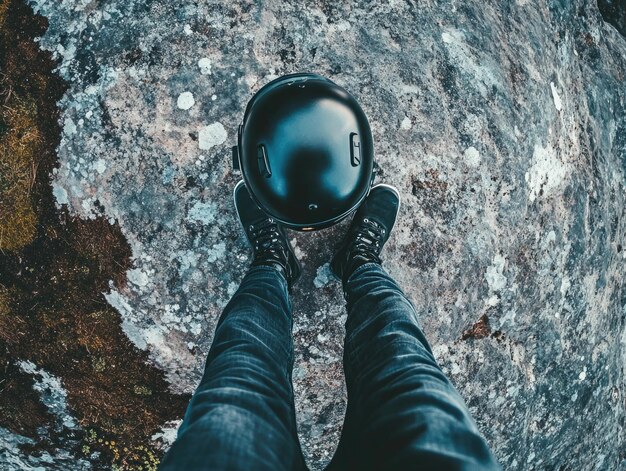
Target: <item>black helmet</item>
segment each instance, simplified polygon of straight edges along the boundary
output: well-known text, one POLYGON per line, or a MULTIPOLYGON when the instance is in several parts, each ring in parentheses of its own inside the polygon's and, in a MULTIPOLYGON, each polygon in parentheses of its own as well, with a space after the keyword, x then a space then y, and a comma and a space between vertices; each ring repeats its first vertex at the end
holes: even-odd
POLYGON ((260 208, 286 226, 298 230, 320 229, 335 224, 355 210, 368 194, 374 179, 373 141, 368 120, 358 103, 346 90, 328 79, 313 73, 295 73, 280 77, 263 86, 247 104, 242 123, 238 126, 238 143, 232 148, 234 169, 240 169, 249 192, 260 208))

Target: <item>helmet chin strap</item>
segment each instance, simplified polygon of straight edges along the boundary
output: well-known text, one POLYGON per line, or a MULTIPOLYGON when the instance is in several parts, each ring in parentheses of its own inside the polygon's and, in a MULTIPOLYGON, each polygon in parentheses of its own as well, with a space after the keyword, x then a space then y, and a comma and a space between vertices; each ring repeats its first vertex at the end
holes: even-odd
POLYGON ((232 147, 232 160, 233 170, 237 171, 241 171, 240 170, 239 150, 237 145, 233 146, 232 147))
POLYGON ((243 130, 243 122, 238 125, 237 138, 237 144, 232 147, 232 160, 233 170, 237 171, 241 171, 241 163, 240 154, 239 150, 241 145, 241 138, 243 130))

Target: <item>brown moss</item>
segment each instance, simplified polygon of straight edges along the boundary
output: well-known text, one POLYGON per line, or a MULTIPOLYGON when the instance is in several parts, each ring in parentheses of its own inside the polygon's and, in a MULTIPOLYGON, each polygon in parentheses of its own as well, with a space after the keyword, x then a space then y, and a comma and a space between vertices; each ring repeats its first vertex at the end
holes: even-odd
POLYGON ((3 29, 7 14, 9 5, 9 2, 3 2, 1 3, 0 4, 0 29, 3 29))
POLYGON ((10 310, 10 305, 9 307, 10 299, 10 295, 8 289, 0 284, 0 319, 4 317, 9 314, 10 310))
POLYGON ((412 177, 412 193, 417 196, 418 192, 434 192, 443 195, 445 194, 448 188, 448 184, 439 178, 439 172, 434 169, 428 169, 426 172, 426 178, 419 179, 416 177, 412 177))
POLYGON ((479 320, 473 325, 464 332, 461 338, 462 340, 475 339, 479 339, 487 337, 491 334, 491 329, 488 318, 487 314, 483 314, 479 320))
POLYGON ((36 230, 36 216, 29 202, 21 199, 13 203, 11 212, 6 212, 0 211, 0 250, 15 250, 20 249, 32 242, 34 238, 36 230))
MULTIPOLYGON (((43 425, 50 425, 55 421, 47 411, 33 388, 33 379, 25 373, 21 372, 19 368, 11 359, 5 345, 0 350, 0 427, 10 428, 21 435, 33 438, 37 438, 37 429, 43 425)), ((20 330, 19 322, 16 326, 11 304, 12 294, 10 290, 0 284, 0 338, 5 338, 9 333, 6 329, 20 330)))
POLYGON ((0 250, 18 250, 31 243, 35 236, 36 230, 36 216, 31 200, 31 191, 34 181, 41 141, 39 132, 36 122, 36 108, 31 101, 23 99, 11 90, 7 90, 6 95, 9 105, 5 105, 1 115, 5 130, 0 137, 0 250))
POLYGON ((56 212, 49 176, 57 164, 55 152, 60 134, 56 104, 66 89, 64 83, 51 73, 55 66, 48 54, 40 51, 32 39, 45 33, 46 23, 19 0, 5 1, 0 4, 0 180, 0 426, 38 440, 38 447, 74 447, 77 453, 92 461, 95 468, 154 469, 161 453, 150 445, 150 437, 167 421, 181 417, 190 398, 171 394, 162 372, 150 365, 146 353, 136 350, 121 330, 119 314, 107 304, 102 294, 107 291, 110 279, 119 285, 125 284, 125 274, 130 265, 130 250, 119 228, 102 219, 87 221, 73 219, 65 212, 56 212), (61 379, 66 390, 69 409, 83 428, 90 431, 78 445, 53 428, 56 419, 50 416, 33 389, 33 378, 21 372, 17 365, 19 360, 28 360, 61 379), (100 451, 100 459, 91 459, 93 451, 100 451), (47 430, 40 438, 41 427, 47 430))

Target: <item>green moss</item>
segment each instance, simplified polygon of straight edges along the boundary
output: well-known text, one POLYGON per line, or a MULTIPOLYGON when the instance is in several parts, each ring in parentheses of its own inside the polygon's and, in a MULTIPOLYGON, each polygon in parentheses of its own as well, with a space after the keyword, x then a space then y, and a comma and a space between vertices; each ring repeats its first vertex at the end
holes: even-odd
POLYGON ((138 395, 143 396, 148 396, 152 395, 152 390, 147 387, 143 385, 135 385, 133 388, 133 392, 138 395))
POLYGON ((106 361, 104 358, 100 357, 92 357, 92 365, 95 372, 101 373, 105 371, 106 369, 106 361))
POLYGON ((122 471, 137 471, 141 470, 156 471, 160 461, 156 452, 151 446, 141 445, 128 445, 105 437, 100 435, 93 429, 89 429, 85 436, 85 443, 82 448, 91 451, 97 450, 109 456, 111 463, 111 469, 122 471))

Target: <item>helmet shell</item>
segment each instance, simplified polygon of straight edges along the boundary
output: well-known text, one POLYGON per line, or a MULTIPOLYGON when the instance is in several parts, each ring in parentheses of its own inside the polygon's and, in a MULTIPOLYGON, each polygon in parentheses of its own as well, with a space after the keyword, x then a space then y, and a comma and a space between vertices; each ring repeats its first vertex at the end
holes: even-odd
POLYGON ((288 227, 298 230, 311 230, 330 226, 352 213, 368 194, 374 177, 373 168, 374 163, 373 142, 369 123, 361 107, 347 91, 330 80, 316 74, 298 73, 279 77, 261 88, 248 102, 242 123, 239 127, 237 149, 232 149, 251 196, 266 213, 288 227))

